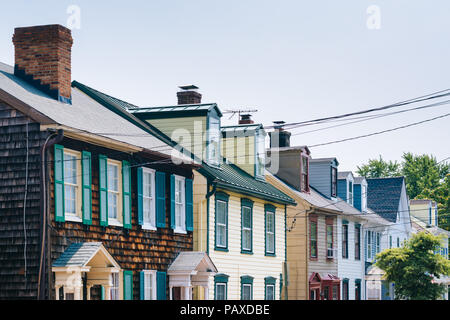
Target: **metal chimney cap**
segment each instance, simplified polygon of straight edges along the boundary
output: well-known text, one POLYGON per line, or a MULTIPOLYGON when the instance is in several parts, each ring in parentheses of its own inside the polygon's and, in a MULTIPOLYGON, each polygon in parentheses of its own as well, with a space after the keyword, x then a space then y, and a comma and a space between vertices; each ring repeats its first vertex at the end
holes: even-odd
POLYGON ((200 88, 192 84, 190 85, 183 85, 178 87, 182 90, 188 91, 186 90, 196 90, 200 88))

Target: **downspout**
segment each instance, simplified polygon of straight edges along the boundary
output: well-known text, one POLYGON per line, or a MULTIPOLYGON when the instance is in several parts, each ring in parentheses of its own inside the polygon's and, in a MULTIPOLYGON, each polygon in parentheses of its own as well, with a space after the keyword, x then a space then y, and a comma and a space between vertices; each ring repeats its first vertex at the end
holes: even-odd
POLYGON ((216 188, 217 186, 215 181, 210 182, 208 179, 207 186, 207 190, 208 190, 205 197, 206 197, 207 201, 207 231, 206 244, 207 244, 206 252, 209 256, 209 215, 210 201, 210 197, 216 192, 216 188), (211 184, 213 188, 211 191, 209 191, 210 187, 211 184))
MULTIPOLYGON (((46 139, 40 151, 41 159, 40 178, 41 200, 40 204, 41 210, 41 243, 39 267, 37 295, 37 299, 41 300, 45 298, 45 285, 41 285, 45 283, 47 274, 43 266, 45 261, 50 255, 50 245, 47 233, 48 229, 48 223, 47 204, 48 198, 46 189, 48 182, 47 161, 46 152, 48 148, 57 143, 61 142, 64 136, 63 130, 60 129, 56 132, 51 133, 46 139), (45 250, 47 244, 47 251, 45 250)), ((51 287, 48 287, 48 295, 50 296, 51 287)), ((48 272, 49 280, 51 279, 50 272, 48 272)))
MULTIPOLYGON (((284 288, 285 286, 285 293, 284 300, 288 300, 288 279, 287 275, 289 271, 289 268, 287 258, 287 206, 285 203, 284 208, 284 214, 285 230, 284 235, 285 233, 285 270, 287 271, 285 277, 284 281, 285 283, 284 288)), ((281 296, 280 299, 281 301, 281 296)))

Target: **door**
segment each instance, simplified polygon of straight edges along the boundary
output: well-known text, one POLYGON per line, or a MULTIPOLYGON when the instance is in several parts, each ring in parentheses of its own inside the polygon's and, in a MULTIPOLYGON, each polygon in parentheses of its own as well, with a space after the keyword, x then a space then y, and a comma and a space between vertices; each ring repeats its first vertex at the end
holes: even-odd
POLYGON ((172 300, 181 300, 181 287, 173 287, 172 290, 172 300))

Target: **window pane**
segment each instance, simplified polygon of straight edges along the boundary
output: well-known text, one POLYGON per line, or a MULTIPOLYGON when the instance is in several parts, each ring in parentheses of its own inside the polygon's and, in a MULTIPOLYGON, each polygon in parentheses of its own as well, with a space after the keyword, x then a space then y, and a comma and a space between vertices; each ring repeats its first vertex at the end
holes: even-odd
POLYGON ((243 207, 243 211, 242 215, 243 223, 242 221, 243 227, 244 228, 251 228, 251 209, 248 207, 243 207))
POLYGON ((65 211, 66 213, 75 215, 76 213, 76 188, 75 186, 65 185, 65 211))
POLYGON ((118 195, 114 193, 109 192, 108 195, 108 217, 111 218, 117 219, 117 209, 118 195))
POLYGON ((112 191, 118 191, 118 167, 119 166, 108 163, 108 189, 112 191))
POLYGON ((243 287, 243 295, 242 293, 243 300, 251 300, 251 292, 252 286, 247 284, 244 284, 243 287))
POLYGON ((267 285, 266 288, 266 300, 273 300, 275 299, 274 294, 274 286, 272 285, 267 285))
POLYGON ((216 300, 225 300, 226 296, 226 284, 222 283, 217 283, 216 286, 216 300))

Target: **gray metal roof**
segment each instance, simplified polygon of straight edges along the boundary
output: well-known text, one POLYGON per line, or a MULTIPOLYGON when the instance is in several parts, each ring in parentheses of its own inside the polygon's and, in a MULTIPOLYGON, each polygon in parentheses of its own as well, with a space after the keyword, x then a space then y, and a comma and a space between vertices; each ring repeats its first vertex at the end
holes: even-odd
POLYGON ((346 179, 348 175, 352 175, 353 177, 353 173, 350 171, 339 171, 338 174, 338 179, 346 179))
POLYGON ((102 246, 101 242, 83 242, 81 243, 72 243, 61 255, 53 264, 53 267, 60 267, 77 266, 84 267, 98 251, 102 246))
POLYGON ((72 104, 68 104, 57 101, 31 85, 15 76, 11 66, 1 63, 0 66, 0 89, 23 102, 35 110, 49 118, 56 124, 66 126, 82 133, 90 133, 124 143, 137 147, 153 150, 167 156, 173 155, 187 162, 192 162, 192 160, 174 149, 156 137, 141 129, 126 119, 108 109, 87 95, 77 88, 72 88, 72 104))
POLYGON ((205 259, 207 264, 210 268, 209 268, 211 272, 217 272, 217 269, 209 257, 205 252, 192 252, 184 251, 179 253, 177 257, 169 267, 167 272, 184 271, 193 271, 197 269, 201 262, 205 259))
POLYGON ((134 113, 139 113, 146 112, 144 113, 163 112, 168 112, 197 111, 202 110, 207 111, 213 108, 217 108, 217 105, 214 103, 206 103, 202 104, 191 104, 175 105, 169 106, 147 107, 142 107, 138 109, 134 110, 131 111, 134 113))
POLYGON ((364 177, 354 177, 354 184, 360 184, 365 180, 367 179, 364 177))

